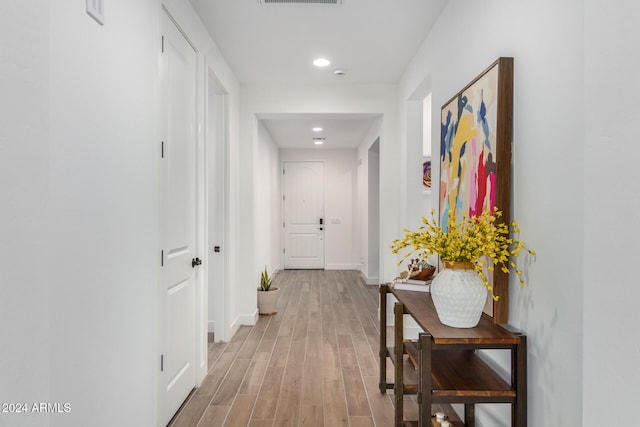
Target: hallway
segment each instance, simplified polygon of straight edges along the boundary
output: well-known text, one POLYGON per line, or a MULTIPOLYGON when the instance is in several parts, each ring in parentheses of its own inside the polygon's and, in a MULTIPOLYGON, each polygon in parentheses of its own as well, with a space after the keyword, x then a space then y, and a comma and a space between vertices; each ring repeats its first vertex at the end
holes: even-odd
POLYGON ((239 426, 262 427, 307 426, 383 426, 393 426, 392 394, 381 395, 378 390, 378 330, 377 309, 378 287, 364 285, 357 271, 285 270, 274 276, 274 286, 283 288, 278 302, 279 312, 273 316, 261 316, 255 327, 242 326, 229 343, 212 343, 209 347, 209 372, 201 387, 194 392, 170 426, 175 427, 198 427, 239 426))

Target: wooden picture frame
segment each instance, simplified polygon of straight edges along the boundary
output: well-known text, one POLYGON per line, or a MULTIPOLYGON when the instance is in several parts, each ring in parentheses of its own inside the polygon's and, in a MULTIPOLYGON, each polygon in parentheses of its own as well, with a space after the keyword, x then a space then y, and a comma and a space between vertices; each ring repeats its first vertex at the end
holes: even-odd
MULTIPOLYGON (((510 193, 513 96, 513 58, 500 57, 458 93, 442 106, 441 113, 439 212, 440 224, 447 224, 450 209, 460 218, 464 212, 469 216, 481 213, 483 209, 499 208, 503 214, 501 221, 510 223, 510 193)), ((485 313, 493 317, 494 323, 508 323, 508 275, 497 268, 489 279, 492 283, 495 295, 499 296, 498 301, 488 300, 485 313)))

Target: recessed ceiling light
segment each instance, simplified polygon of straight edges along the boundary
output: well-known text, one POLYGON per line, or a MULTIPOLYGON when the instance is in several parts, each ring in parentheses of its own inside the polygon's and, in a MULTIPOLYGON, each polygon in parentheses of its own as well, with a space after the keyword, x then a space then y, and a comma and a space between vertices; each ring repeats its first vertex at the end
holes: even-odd
POLYGON ((321 140, 315 140, 314 143, 316 145, 321 145, 325 142, 321 140))
POLYGON ((324 58, 319 58, 315 60, 314 59, 313 63, 315 66, 320 67, 325 67, 329 65, 330 63, 330 61, 324 58))
POLYGON ((312 131, 316 132, 320 132, 324 129, 321 127, 315 127, 311 129, 313 130, 312 131))

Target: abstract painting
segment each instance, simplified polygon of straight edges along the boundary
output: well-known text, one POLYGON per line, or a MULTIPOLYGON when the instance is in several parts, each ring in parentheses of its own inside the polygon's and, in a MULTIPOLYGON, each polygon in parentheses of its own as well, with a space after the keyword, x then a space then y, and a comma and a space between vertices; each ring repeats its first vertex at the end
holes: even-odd
POLYGON ((423 186, 428 189, 431 189, 432 185, 431 170, 431 157, 425 157, 423 160, 423 171, 422 169, 423 175, 422 173, 423 179, 422 177, 423 186))
MULTIPOLYGON (((502 211, 504 221, 509 222, 513 93, 513 58, 501 57, 484 71, 443 106, 441 112, 440 169, 439 206, 440 224, 447 224, 450 211, 461 219, 465 213, 468 217, 480 214, 485 209, 492 210, 495 206, 502 211)), ((495 271, 493 285, 495 293, 504 304, 494 304, 493 311, 494 319, 506 320, 508 305, 506 296, 508 291, 508 276, 495 271)))

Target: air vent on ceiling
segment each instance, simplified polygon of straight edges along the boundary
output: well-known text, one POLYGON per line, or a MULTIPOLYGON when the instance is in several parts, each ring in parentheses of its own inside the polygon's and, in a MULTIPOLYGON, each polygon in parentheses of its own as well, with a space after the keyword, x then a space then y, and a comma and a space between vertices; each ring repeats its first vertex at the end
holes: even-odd
POLYGON ((337 5, 341 5, 343 2, 343 0, 258 0, 261 4, 268 5, 303 5, 320 4, 337 5))

